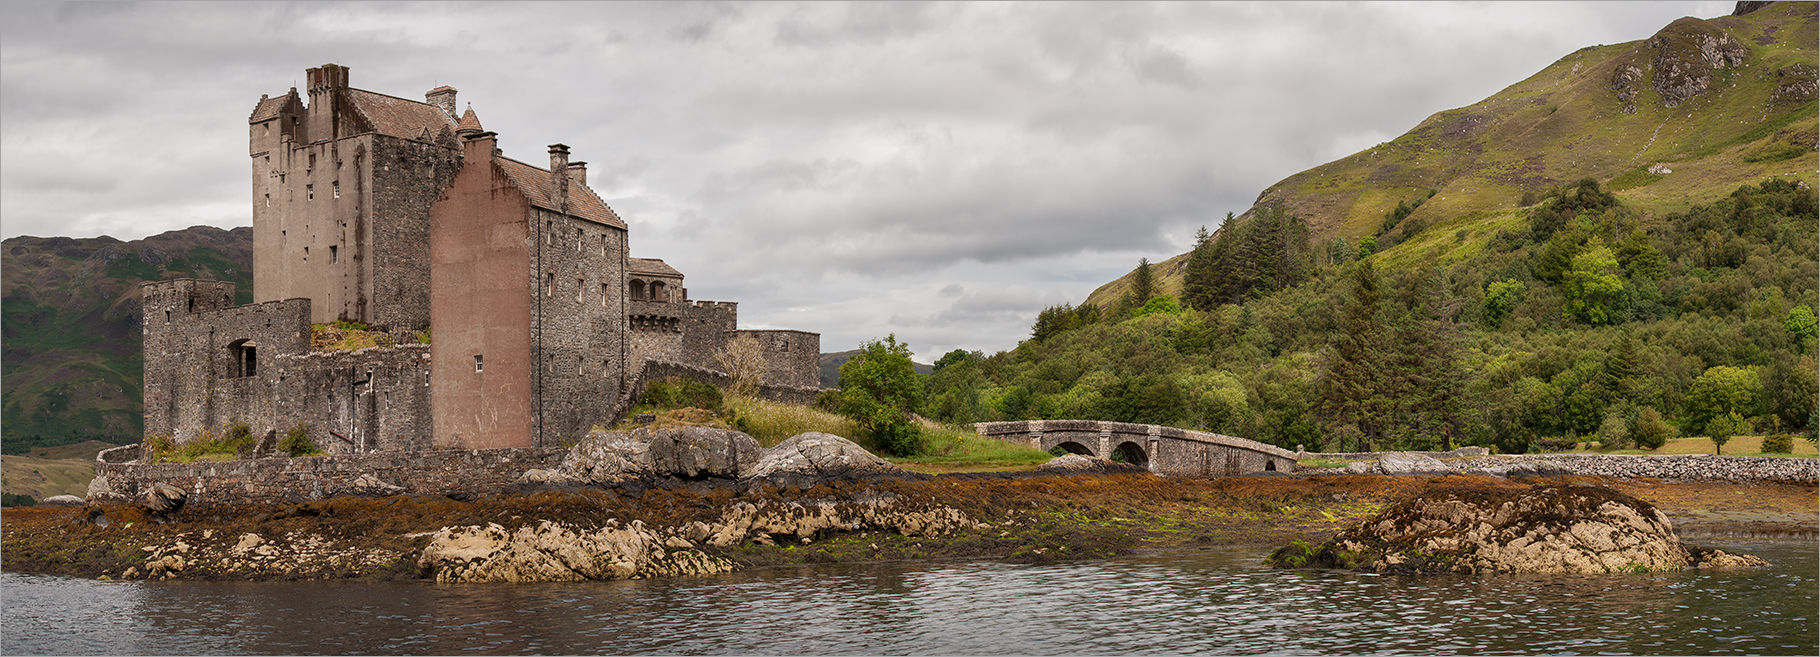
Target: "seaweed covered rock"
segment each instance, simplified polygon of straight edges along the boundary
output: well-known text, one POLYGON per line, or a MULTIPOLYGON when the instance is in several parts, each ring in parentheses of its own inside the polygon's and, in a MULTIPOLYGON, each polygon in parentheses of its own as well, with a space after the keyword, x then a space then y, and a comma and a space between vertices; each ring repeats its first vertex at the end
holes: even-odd
POLYGON ((1271 553, 1266 562, 1278 567, 1328 567, 1399 573, 1484 573, 1488 572, 1601 573, 1675 570, 1691 566, 1728 567, 1764 565, 1760 558, 1689 549, 1680 542, 1666 516, 1647 503, 1603 486, 1551 486, 1521 489, 1445 488, 1431 490, 1393 505, 1317 546, 1298 542, 1271 553))
POLYGON ((1071 474, 1087 474, 1129 472, 1146 472, 1144 468, 1129 464, 1116 462, 1102 458, 1077 454, 1066 454, 1052 459, 1038 466, 1038 471, 1071 474))

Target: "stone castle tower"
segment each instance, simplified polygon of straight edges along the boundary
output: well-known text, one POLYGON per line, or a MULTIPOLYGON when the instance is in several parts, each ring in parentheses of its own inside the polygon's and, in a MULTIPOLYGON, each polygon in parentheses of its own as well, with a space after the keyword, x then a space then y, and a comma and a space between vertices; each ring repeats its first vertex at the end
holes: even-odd
POLYGON ((766 384, 778 390, 812 391, 818 382, 819 335, 797 331, 739 331, 734 302, 689 302, 681 273, 659 260, 630 257, 627 224, 587 184, 586 162, 572 161, 567 145, 551 144, 547 169, 506 157, 471 109, 456 117, 456 88, 431 89, 422 102, 352 88, 347 67, 330 64, 308 70, 308 104, 295 91, 260 98, 249 120, 254 237, 254 305, 232 306, 233 284, 214 281, 175 280, 144 283, 146 433, 186 441, 236 421, 262 432, 307 424, 317 444, 332 452, 554 446, 578 439, 589 427, 613 422, 647 370, 715 375, 714 354, 739 334, 755 336, 766 356, 766 384), (310 325, 353 321, 396 337, 401 344, 351 352, 312 350, 310 325))

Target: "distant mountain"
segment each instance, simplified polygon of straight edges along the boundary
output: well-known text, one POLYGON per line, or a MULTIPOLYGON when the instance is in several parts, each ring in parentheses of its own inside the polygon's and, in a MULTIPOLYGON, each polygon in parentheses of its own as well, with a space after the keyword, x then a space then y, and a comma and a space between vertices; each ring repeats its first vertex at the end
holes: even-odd
MULTIPOLYGON (((839 382, 839 369, 841 365, 862 351, 857 349, 835 353, 820 353, 820 382, 823 387, 830 388, 836 387, 839 382)), ((932 365, 917 363, 913 362, 913 368, 917 373, 926 375, 932 373, 933 369, 932 365)))
POLYGON ((0 369, 4 382, 0 447, 6 454, 21 454, 34 447, 76 443, 92 439, 121 444, 138 441, 142 430, 142 373, 139 284, 145 280, 190 277, 237 282, 239 303, 251 303, 252 230, 248 226, 231 230, 199 226, 124 243, 116 238, 16 237, 0 242, 0 326, 5 334, 0 369))
MULTIPOLYGON (((1399 246, 1386 265, 1445 264, 1474 255, 1499 231, 1521 223, 1527 202, 1561 184, 1592 177, 1627 205, 1646 212, 1667 212, 1724 196, 1744 184, 1776 176, 1812 179, 1816 128, 1816 4, 1809 2, 1781 2, 1738 7, 1741 14, 1705 20, 1677 19, 1646 40, 1581 48, 1524 80, 1470 106, 1438 112, 1396 139, 1286 178, 1260 193, 1253 207, 1279 206, 1305 218, 1317 246, 1343 237, 1351 246, 1367 236, 1399 246), (1427 200, 1395 225, 1386 227, 1385 216, 1400 204, 1427 200)), ((1162 292, 1179 293, 1186 258, 1179 256, 1157 263, 1154 273, 1162 292)), ((1129 286, 1129 274, 1094 291, 1085 302, 1105 306, 1117 300, 1129 286)))

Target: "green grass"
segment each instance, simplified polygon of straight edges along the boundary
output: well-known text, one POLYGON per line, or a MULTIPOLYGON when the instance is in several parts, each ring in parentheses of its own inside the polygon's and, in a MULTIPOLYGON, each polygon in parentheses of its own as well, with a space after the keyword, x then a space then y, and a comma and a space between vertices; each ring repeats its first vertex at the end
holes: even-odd
POLYGON ((738 419, 738 425, 765 447, 771 447, 792 436, 811 431, 833 434, 851 439, 858 435, 858 426, 851 420, 839 415, 811 407, 787 404, 754 398, 728 395, 723 403, 738 419))
MULTIPOLYGON (((1797 438, 1794 442, 1792 454, 1766 453, 1761 451, 1763 436, 1739 436, 1731 439, 1725 444, 1721 454, 1729 456, 1792 456, 1812 458, 1820 456, 1815 444, 1804 439, 1797 438)), ((1626 449, 1616 450, 1589 449, 1583 445, 1571 453, 1638 454, 1714 454, 1714 445, 1710 439, 1703 437, 1684 437, 1670 440, 1657 450, 1626 449)))
POLYGON ((1030 469, 1053 458, 1049 453, 1016 443, 980 436, 971 430, 946 425, 938 427, 924 427, 926 453, 915 456, 889 459, 901 466, 924 472, 989 471, 1030 469))
POLYGON ((1352 462, 1343 459, 1321 458, 1316 458, 1306 458, 1298 461, 1298 465, 1322 468, 1344 468, 1352 462))

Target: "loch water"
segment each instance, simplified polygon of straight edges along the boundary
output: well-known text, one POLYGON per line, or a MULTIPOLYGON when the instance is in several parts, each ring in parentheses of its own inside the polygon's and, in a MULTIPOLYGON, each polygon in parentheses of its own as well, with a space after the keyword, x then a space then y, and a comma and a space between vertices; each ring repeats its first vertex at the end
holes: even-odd
POLYGON ((113 582, 1 573, 0 654, 974 654, 1818 654, 1816 549, 1812 540, 1707 543, 1769 558, 1768 569, 1589 576, 1389 576, 1327 571, 1280 571, 1262 567, 1258 548, 1220 548, 1048 565, 1025 565, 983 561, 839 565, 768 568, 703 578, 524 585, 316 582, 260 583, 113 582))

